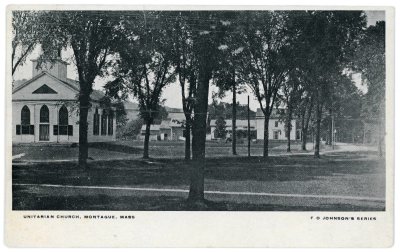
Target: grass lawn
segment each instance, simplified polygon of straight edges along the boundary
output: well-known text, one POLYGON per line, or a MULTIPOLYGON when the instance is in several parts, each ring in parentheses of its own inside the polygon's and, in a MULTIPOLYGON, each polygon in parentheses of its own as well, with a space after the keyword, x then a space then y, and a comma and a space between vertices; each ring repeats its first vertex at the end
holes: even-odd
MULTIPOLYGON (((211 201, 207 210, 271 210, 324 211, 381 211, 385 209, 384 200, 365 200, 357 198, 385 199, 385 160, 375 158, 377 154, 368 152, 342 152, 326 154, 320 159, 315 159, 309 156, 295 156, 261 158, 257 157, 209 158, 206 163, 205 180, 206 199, 211 201), (273 194, 305 195, 308 197, 284 197, 273 194), (253 195, 242 195, 235 192, 256 193, 253 195), (215 192, 234 192, 231 194, 216 194, 215 192), (257 193, 271 193, 271 195, 264 196, 257 193), (327 199, 318 195, 329 195, 327 199)), ((18 210, 193 210, 186 203, 187 191, 189 183, 189 169, 192 164, 179 159, 157 159, 150 162, 140 160, 92 161, 88 171, 79 170, 74 162, 20 165, 13 164, 13 209, 18 210), (146 190, 129 190, 111 189, 107 187, 141 188, 146 190), (70 187, 47 187, 43 184, 58 185, 67 185, 70 187), (174 189, 170 191, 152 191, 147 188, 164 189, 174 189)))
MULTIPOLYGON (((48 145, 43 144, 39 145, 13 145, 13 155, 23 154, 23 156, 15 161, 38 160, 77 160, 78 154, 78 147, 73 147, 69 144, 48 145)), ((115 141, 117 142, 99 143, 91 143, 89 146, 89 156, 91 160, 126 159, 138 158, 142 156, 143 152, 143 141, 115 141)), ((183 141, 150 141, 149 150, 150 156, 164 158, 183 158, 185 153, 183 141)), ((206 157, 212 157, 227 156, 231 155, 231 143, 219 142, 207 142, 206 153, 206 157)), ((271 141, 269 145, 272 153, 280 153, 285 152, 286 148, 281 148, 287 143, 283 141, 271 141)), ((251 148, 251 154, 255 156, 261 156, 263 152, 263 148, 262 143, 252 143, 251 148)), ((238 155, 247 156, 247 145, 243 143, 237 145, 238 155)), ((298 146, 294 145, 294 152, 298 151, 298 146)))

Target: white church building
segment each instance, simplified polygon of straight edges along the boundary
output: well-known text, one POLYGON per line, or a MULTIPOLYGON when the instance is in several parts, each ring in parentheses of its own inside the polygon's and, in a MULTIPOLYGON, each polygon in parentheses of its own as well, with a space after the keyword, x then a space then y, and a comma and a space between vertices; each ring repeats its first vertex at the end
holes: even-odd
MULTIPOLYGON (((67 78, 67 63, 61 60, 57 60, 53 65, 49 63, 41 69, 36 69, 37 61, 33 60, 33 65, 32 78, 14 86, 12 92, 12 139, 13 143, 23 143, 44 142, 62 143, 64 142, 75 143, 79 142, 79 126, 78 103, 77 99, 79 91, 79 84, 77 81, 67 78)), ((101 91, 94 90, 91 96, 91 101, 92 105, 88 114, 88 142, 99 142, 114 141, 116 138, 116 118, 114 108, 101 108, 99 101, 104 95, 101 91)))

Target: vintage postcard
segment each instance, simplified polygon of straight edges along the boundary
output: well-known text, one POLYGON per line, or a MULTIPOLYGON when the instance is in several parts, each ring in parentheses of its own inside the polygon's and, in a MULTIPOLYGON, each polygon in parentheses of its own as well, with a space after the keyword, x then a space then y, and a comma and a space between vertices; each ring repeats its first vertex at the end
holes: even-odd
POLYGON ((393 244, 394 116, 394 7, 211 6, 13 5, 7 8, 6 131, 6 178, 5 241, 9 247, 388 247, 393 244))

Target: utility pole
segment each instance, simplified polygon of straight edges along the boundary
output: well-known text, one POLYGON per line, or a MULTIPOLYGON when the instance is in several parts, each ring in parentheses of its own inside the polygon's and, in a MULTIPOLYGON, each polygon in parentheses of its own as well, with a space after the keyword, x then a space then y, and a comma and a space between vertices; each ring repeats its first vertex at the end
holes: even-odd
POLYGON ((251 133, 250 128, 250 115, 249 100, 249 95, 248 98, 248 112, 247 110, 248 114, 247 112, 248 126, 247 134, 248 136, 248 157, 250 157, 251 156, 250 151, 251 138, 250 133, 251 133))
POLYGON ((233 155, 237 155, 236 146, 236 104, 236 90, 235 75, 235 71, 233 68, 233 75, 232 90, 233 94, 232 105, 232 136, 231 134, 232 142, 232 153, 233 155))
POLYGON ((332 112, 332 126, 331 124, 332 130, 331 129, 332 133, 332 139, 331 137, 332 144, 331 142, 333 151, 334 149, 335 136, 334 121, 334 115, 332 112))

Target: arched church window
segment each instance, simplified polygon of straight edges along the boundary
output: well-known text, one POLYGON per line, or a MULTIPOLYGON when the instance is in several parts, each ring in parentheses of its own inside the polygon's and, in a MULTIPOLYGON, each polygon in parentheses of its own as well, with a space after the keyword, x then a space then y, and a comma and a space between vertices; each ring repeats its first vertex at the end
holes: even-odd
POLYGON ((49 110, 47 106, 45 105, 43 105, 40 110, 40 123, 49 123, 49 110))
POLYGON ((98 112, 98 107, 97 109, 96 107, 94 116, 93 121, 93 135, 99 135, 100 118, 100 116, 98 112))
POLYGON ((68 111, 64 104, 60 109, 59 112, 59 125, 68 125, 68 111))
POLYGON ((33 135, 34 133, 34 125, 31 125, 30 118, 30 109, 26 105, 22 108, 21 113, 21 123, 20 125, 16 125, 16 134, 18 135, 22 134, 25 135, 29 134, 33 135))
POLYGON ((30 110, 26 105, 22 108, 21 113, 21 125, 30 125, 30 110))
POLYGON ((68 117, 68 110, 64 104, 59 110, 58 117, 58 134, 61 135, 72 135, 70 134, 69 134, 68 117))
POLYGON ((103 109, 103 111, 101 117, 101 135, 106 135, 107 133, 107 123, 108 113, 106 109, 103 109))
POLYGON ((108 117, 108 135, 113 135, 113 124, 114 114, 112 110, 110 110, 108 117))

